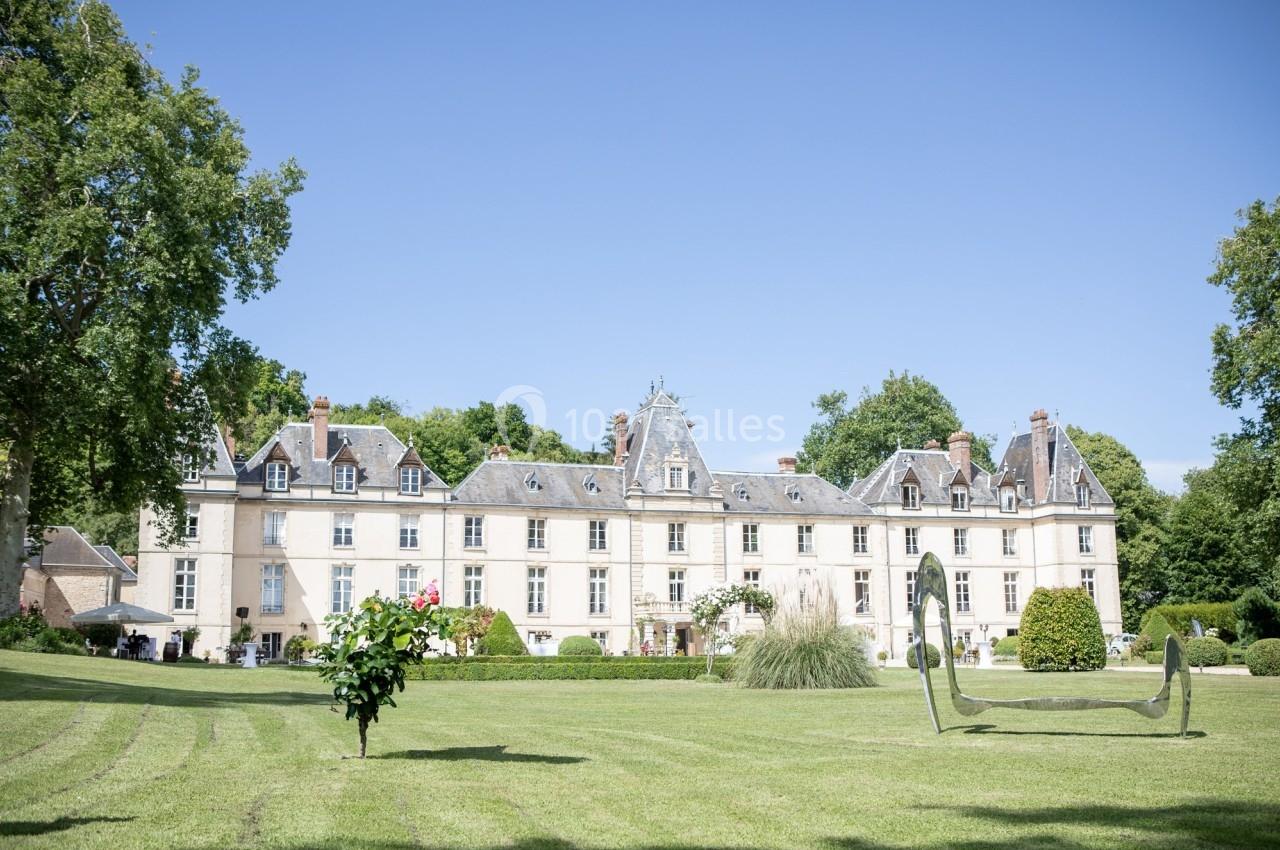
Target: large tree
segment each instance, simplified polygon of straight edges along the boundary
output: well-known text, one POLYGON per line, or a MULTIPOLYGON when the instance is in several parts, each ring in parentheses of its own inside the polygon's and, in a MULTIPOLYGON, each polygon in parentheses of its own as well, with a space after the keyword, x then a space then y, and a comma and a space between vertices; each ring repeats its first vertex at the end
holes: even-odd
POLYGON ((130 510, 147 500, 160 508, 162 535, 172 538, 183 502, 177 460, 187 453, 199 454, 215 420, 233 421, 252 382, 253 348, 219 323, 228 295, 244 301, 276 285, 275 263, 290 239, 289 197, 301 188, 302 172, 290 160, 275 173, 248 173, 249 154, 239 126, 198 83, 194 68, 170 85, 126 36, 111 9, 97 0, 2 0, 0 7, 0 365, 0 617, 16 610, 25 534, 89 490, 105 509, 130 510))
POLYGON ((1259 582, 1255 563, 1244 554, 1238 516, 1228 488, 1223 486, 1221 469, 1216 467, 1206 470, 1192 470, 1185 478, 1186 489, 1173 506, 1168 525, 1168 602, 1216 602, 1233 601, 1247 588, 1259 582))
POLYGON ((1134 453, 1112 436, 1102 433, 1085 431, 1075 426, 1067 426, 1068 435, 1115 503, 1117 552, 1123 622, 1126 630, 1135 632, 1143 612, 1160 601, 1168 592, 1165 525, 1171 505, 1171 498, 1152 486, 1140 461, 1134 453))
MULTIPOLYGON (((918 448, 932 438, 945 445, 949 435, 962 429, 962 423, 955 409, 938 387, 925 379, 906 372, 899 375, 891 371, 877 393, 865 386, 857 404, 848 407, 848 394, 838 390, 820 396, 814 403, 822 418, 812 426, 798 455, 798 469, 815 472, 843 488, 869 473, 899 447, 918 448)), ((974 434, 972 441, 972 461, 991 471, 994 465, 990 454, 994 437, 974 434)))

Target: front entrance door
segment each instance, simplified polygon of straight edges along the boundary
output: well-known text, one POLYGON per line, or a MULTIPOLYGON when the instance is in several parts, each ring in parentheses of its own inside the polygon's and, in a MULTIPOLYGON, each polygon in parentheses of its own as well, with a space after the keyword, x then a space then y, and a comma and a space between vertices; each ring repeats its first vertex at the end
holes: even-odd
POLYGON ((692 643, 692 636, 690 627, 677 627, 675 634, 676 646, 675 651, 689 656, 692 643))

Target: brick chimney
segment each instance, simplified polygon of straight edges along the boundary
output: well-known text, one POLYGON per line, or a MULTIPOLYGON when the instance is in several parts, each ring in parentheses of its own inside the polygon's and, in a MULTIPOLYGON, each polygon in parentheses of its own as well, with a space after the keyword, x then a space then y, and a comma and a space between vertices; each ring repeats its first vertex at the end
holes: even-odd
POLYGON ((628 453, 626 446, 626 438, 628 423, 628 415, 624 412, 618 412, 613 419, 614 457, 613 462, 615 466, 623 466, 628 453))
POLYGON ((936 450, 940 448, 940 444, 938 440, 934 439, 931 439, 923 444, 922 448, 925 450, 936 450))
POLYGON ((797 458, 793 456, 784 456, 778 458, 778 472, 786 474, 794 474, 796 471, 797 458))
POLYGON ((1048 496, 1049 476, 1048 432, 1048 417, 1045 409, 1038 409, 1030 416, 1031 428, 1032 462, 1032 489, 1031 494, 1036 504, 1046 501, 1048 496))
POLYGON ((234 461, 236 457, 236 441, 232 429, 229 425, 224 425, 221 430, 224 442, 228 451, 230 458, 234 461))
POLYGON ((328 431, 330 408, 330 403, 327 396, 316 396, 313 402, 313 406, 310 415, 313 431, 313 458, 317 460, 327 460, 328 431))
POLYGON ((505 461, 509 460, 510 451, 510 447, 504 444, 496 444, 490 448, 488 458, 492 461, 505 461))
POLYGON ((971 451, 971 435, 963 431, 953 432, 948 438, 947 447, 951 463, 962 471, 967 480, 970 475, 971 451))

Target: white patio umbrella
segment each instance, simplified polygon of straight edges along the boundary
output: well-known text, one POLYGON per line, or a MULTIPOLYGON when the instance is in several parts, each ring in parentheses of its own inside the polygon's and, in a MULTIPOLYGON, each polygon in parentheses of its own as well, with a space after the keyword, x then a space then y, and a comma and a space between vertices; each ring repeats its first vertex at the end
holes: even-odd
POLYGON ((147 624, 173 622, 173 617, 128 603, 118 602, 110 605, 75 614, 69 619, 76 624, 96 624, 100 623, 119 624, 147 624))

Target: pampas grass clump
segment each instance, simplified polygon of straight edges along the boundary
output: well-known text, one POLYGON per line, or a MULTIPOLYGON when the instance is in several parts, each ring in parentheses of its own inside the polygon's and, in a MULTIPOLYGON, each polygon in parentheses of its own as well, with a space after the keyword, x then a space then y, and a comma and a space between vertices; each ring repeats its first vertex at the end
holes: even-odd
POLYGON ((866 654, 864 637, 857 630, 839 625, 837 601, 829 581, 805 578, 778 594, 778 606, 773 618, 763 632, 753 635, 736 654, 734 662, 734 679, 744 687, 774 689, 824 689, 869 687, 877 685, 875 671, 866 654))

